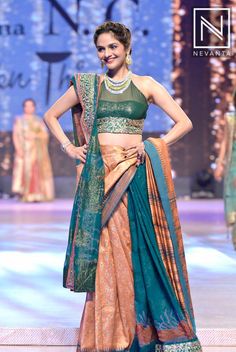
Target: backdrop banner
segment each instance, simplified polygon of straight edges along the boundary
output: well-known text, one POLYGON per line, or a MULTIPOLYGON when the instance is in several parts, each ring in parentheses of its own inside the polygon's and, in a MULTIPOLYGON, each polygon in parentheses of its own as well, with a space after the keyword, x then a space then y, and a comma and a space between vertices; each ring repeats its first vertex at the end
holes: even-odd
MULTIPOLYGON (((31 97, 35 99, 37 104, 37 113, 42 115, 49 106, 67 89, 71 75, 76 72, 101 72, 100 64, 93 41, 93 35, 95 28, 106 20, 112 20, 122 22, 130 28, 133 34, 132 49, 133 64, 131 68, 133 72, 142 75, 150 75, 160 82, 171 92, 170 74, 172 69, 172 29, 171 2, 167 0, 153 1, 150 7, 150 0, 26 0, 22 1, 6 0, 0 0, 0 48, 1 52, 0 65, 0 131, 10 131, 15 117, 22 109, 22 101, 26 98, 31 97)), ((157 107, 151 106, 149 110, 149 116, 145 124, 145 131, 164 131, 170 127, 172 122, 157 107)), ((62 119, 62 125, 67 130, 72 130, 69 113, 66 118, 62 119)))

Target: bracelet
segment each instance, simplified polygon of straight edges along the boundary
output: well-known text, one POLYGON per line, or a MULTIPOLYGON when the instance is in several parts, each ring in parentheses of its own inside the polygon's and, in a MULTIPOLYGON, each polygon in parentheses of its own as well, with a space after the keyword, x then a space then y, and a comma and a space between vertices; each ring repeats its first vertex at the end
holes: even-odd
POLYGON ((66 148, 71 144, 73 143, 71 141, 67 141, 67 142, 61 144, 61 150, 66 153, 66 148))

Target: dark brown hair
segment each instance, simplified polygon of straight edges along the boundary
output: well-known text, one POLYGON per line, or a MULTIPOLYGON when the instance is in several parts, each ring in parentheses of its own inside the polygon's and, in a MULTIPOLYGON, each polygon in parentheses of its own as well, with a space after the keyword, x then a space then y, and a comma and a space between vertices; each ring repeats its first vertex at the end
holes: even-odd
MULTIPOLYGON (((115 35, 114 36, 119 42, 123 44, 126 50, 130 47, 131 43, 131 33, 128 27, 125 26, 125 25, 118 22, 108 21, 106 21, 101 25, 96 28, 93 39, 94 40, 94 44, 97 45, 97 40, 99 35, 103 33, 107 33, 111 32, 115 35)), ((130 48, 130 55, 132 50, 130 48)))
POLYGON ((36 103, 34 99, 32 98, 27 98, 22 102, 22 106, 24 107, 26 102, 31 101, 36 108, 36 103))

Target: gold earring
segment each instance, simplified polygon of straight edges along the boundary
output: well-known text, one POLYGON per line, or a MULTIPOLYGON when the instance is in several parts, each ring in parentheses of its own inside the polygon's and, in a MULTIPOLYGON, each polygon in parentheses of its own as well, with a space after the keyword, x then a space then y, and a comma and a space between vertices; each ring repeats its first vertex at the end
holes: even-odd
POLYGON ((101 60, 101 67, 103 70, 104 66, 104 62, 105 61, 101 60))
POLYGON ((132 63, 132 59, 130 54, 127 54, 126 59, 126 63, 127 65, 131 65, 132 63))

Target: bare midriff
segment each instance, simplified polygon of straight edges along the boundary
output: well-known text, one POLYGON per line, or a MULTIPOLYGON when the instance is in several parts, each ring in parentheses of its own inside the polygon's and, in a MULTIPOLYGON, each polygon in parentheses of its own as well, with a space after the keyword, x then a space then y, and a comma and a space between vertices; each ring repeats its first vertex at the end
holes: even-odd
POLYGON ((98 138, 100 145, 119 145, 125 148, 139 144, 142 140, 142 135, 138 134, 131 134, 103 133, 98 133, 98 138))

